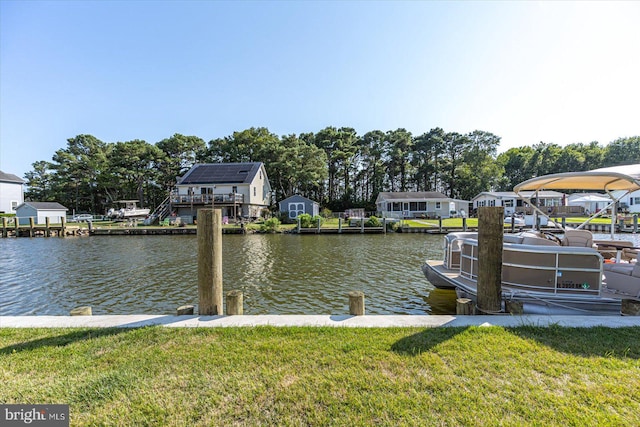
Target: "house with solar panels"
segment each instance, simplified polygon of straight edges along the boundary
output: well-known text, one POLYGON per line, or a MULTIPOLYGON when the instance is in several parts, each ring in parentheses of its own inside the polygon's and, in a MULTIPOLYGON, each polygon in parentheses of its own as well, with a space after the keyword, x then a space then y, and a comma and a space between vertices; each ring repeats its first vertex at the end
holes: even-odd
POLYGON ((203 208, 218 208, 222 210, 223 221, 253 220, 259 218, 271 203, 272 191, 263 162, 251 162, 249 163, 226 163, 196 164, 183 176, 178 178, 177 185, 170 198, 170 207, 172 214, 180 217, 183 221, 188 223, 197 218, 197 210, 203 208))

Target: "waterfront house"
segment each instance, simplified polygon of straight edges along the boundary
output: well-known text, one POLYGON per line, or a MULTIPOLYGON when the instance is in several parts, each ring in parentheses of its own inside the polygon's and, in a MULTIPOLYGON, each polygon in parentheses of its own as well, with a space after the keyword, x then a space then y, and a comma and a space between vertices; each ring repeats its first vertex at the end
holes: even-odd
POLYGON ((242 220, 255 219, 261 216, 271 203, 271 188, 263 162, 252 162, 250 163, 230 163, 196 164, 183 176, 178 179, 176 187, 170 198, 170 207, 172 212, 184 219, 197 219, 197 210, 201 208, 221 208, 223 220, 242 220))
POLYGON ((296 219, 301 214, 308 214, 312 216, 319 215, 319 203, 305 197, 298 195, 293 195, 279 202, 279 209, 282 214, 286 214, 289 219, 296 219))
POLYGON ((62 218, 66 218, 66 213, 68 209, 62 205, 56 202, 24 202, 16 208, 16 216, 18 219, 20 225, 30 225, 29 217, 33 217, 35 221, 35 224, 46 224, 46 218, 49 218, 50 223, 54 223, 57 224, 62 222, 62 218))
MULTIPOLYGON (((472 198, 473 208, 475 212, 480 207, 490 206, 488 207, 500 206, 504 207, 504 212, 505 216, 509 216, 515 213, 530 213, 531 209, 522 197, 521 198, 514 192, 483 192, 472 198)), ((554 191, 539 191, 536 198, 530 200, 542 210, 556 213, 565 203, 566 195, 562 193, 554 191)), ((521 192, 523 197, 530 198, 534 196, 533 192, 521 192)))
POLYGON ((0 213, 5 213, 10 214, 16 212, 16 208, 24 202, 24 187, 25 181, 15 175, 1 171, 0 172, 0 213))
MULTIPOLYGON (((624 211, 630 214, 636 214, 640 213, 640 190, 622 196, 618 203, 618 207, 624 211)), ((617 192, 613 192, 614 196, 620 197, 620 192, 615 191, 617 192)))
POLYGON ((439 192, 380 192, 376 200, 376 208, 379 215, 384 217, 403 218, 448 218, 468 214, 469 202, 464 200, 454 199, 450 198, 439 192))

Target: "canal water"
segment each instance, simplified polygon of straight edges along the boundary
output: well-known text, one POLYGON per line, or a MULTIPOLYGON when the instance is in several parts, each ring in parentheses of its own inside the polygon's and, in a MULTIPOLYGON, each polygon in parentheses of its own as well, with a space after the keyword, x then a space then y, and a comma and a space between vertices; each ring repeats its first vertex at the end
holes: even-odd
MULTIPOLYGON (((353 235, 328 235, 250 234, 252 235, 223 235, 223 272, 224 292, 236 289, 244 292, 244 314, 348 314, 348 291, 363 290, 367 314, 443 314, 455 312, 455 294, 451 291, 435 290, 423 276, 421 266, 426 257, 442 259, 442 236, 421 234, 353 235)), ((173 314, 178 306, 189 304, 197 305, 197 236, 88 236, 63 238, 0 238, 0 315, 66 315, 73 307, 91 306, 94 314, 173 314)))

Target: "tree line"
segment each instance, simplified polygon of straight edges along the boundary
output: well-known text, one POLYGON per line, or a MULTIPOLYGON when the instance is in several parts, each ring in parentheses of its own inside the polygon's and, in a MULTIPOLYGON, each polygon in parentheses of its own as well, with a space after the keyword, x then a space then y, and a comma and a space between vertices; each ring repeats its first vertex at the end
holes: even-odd
POLYGON ((514 185, 527 179, 546 174, 565 171, 579 171, 623 164, 640 163, 640 136, 620 138, 604 146, 596 142, 570 144, 566 146, 541 142, 532 146, 513 148, 497 155, 500 137, 488 132, 478 130, 465 134, 435 128, 416 137, 403 128, 384 132, 376 129, 359 136, 351 127, 326 127, 318 132, 278 136, 262 126, 235 132, 231 135, 206 142, 200 137, 177 134, 153 144, 138 139, 124 142, 106 143, 91 135, 79 135, 67 140, 67 146, 56 151, 50 161, 38 161, 32 164, 33 169, 25 175, 27 183, 26 199, 33 201, 56 201, 77 212, 105 212, 116 200, 137 199, 142 206, 155 207, 163 201, 181 176, 197 163, 238 162, 263 162, 277 200, 296 194, 315 200, 335 212, 355 207, 375 210, 375 200, 381 191, 438 191, 452 198, 469 200, 482 191, 511 191, 514 185))

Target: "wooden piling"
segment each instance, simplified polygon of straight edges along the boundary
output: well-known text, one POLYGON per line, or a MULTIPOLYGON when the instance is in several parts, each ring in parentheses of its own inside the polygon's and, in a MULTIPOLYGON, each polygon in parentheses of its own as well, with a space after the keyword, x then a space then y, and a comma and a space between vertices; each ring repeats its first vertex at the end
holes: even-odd
POLYGON ((321 231, 321 220, 320 216, 317 220, 317 233, 319 234, 321 231))
POLYGON ((466 232, 467 230, 467 219, 468 218, 464 217, 462 219, 462 226, 463 232, 466 232))
POLYGON ((47 216, 45 219, 45 235, 46 237, 50 237, 51 235, 50 222, 50 218, 47 216))
POLYGON ((457 298, 456 301, 456 315, 471 315, 475 314, 475 308, 472 300, 468 298, 457 298))
POLYGON ((338 218, 338 233, 341 234, 342 232, 342 218, 338 218))
POLYGON ((640 316, 640 300, 630 299, 623 299, 621 303, 621 314, 624 316, 640 316))
POLYGON ((520 315, 524 314, 523 306, 523 302, 522 301, 510 300, 505 300, 505 312, 514 315, 520 315))
POLYGON ((502 262, 503 236, 503 207, 479 207, 478 212, 478 276, 477 287, 478 307, 479 311, 489 314, 498 313, 501 311, 501 284, 502 262))
POLYGON ((194 313, 194 306, 192 305, 184 305, 177 308, 176 313, 177 316, 186 315, 193 315, 194 313))
POLYGON ((198 261, 198 274, 199 314, 204 315, 223 315, 223 300, 222 296, 223 292, 222 279, 222 244, 221 209, 199 209, 197 217, 198 261))
POLYGON ((364 214, 362 218, 361 217, 360 226, 360 233, 364 234, 364 227, 365 221, 364 214))
POLYGON ((364 292, 360 291, 352 291, 348 293, 349 299, 349 314, 356 316, 364 315, 365 313, 364 292))
POLYGON ((63 215, 61 218, 61 228, 59 232, 59 237, 64 237, 66 233, 66 219, 63 215))
POLYGON ((243 295, 242 291, 238 290, 232 290, 227 293, 226 298, 226 315, 243 315, 243 295))
POLYGON ((91 316, 92 314, 92 308, 89 306, 81 306, 83 307, 78 307, 71 310, 70 311, 70 316, 91 316))
POLYGON ((34 237, 35 221, 34 217, 29 217, 29 237, 34 237))
POLYGON ((8 237, 7 224, 7 219, 6 217, 2 217, 2 236, 3 238, 7 238, 8 237))

